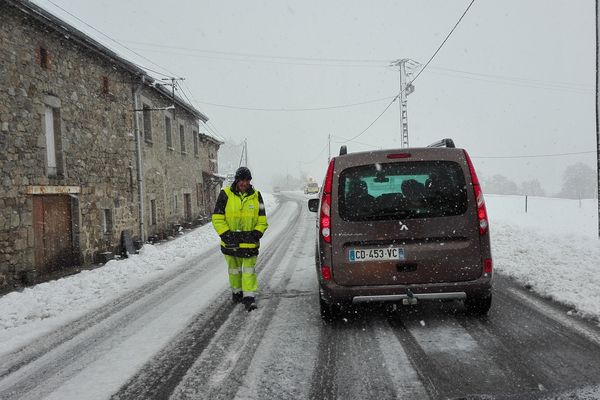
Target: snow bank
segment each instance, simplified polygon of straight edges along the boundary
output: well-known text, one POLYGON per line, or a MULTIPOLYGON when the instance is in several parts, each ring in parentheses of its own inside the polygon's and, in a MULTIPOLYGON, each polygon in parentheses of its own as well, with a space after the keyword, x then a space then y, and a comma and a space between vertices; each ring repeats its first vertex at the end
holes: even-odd
POLYGON ((525 200, 523 196, 495 196, 486 195, 486 200, 490 221, 493 257, 496 270, 513 277, 524 284, 531 286, 537 293, 573 307, 582 315, 600 320, 600 250, 600 242, 598 235, 597 200, 573 200, 535 197, 528 199, 528 213, 525 212, 525 200))
MULTIPOLYGON (((198 256, 212 247, 217 247, 218 238, 210 223, 183 234, 174 240, 155 245, 145 244, 139 254, 126 259, 110 261, 102 267, 57 280, 36 285, 19 292, 12 292, 0 298, 0 354, 10 351, 18 345, 41 335, 115 299, 121 295, 146 283, 198 256)), ((262 193, 267 213, 271 213, 278 205, 278 198, 268 193, 262 193)))

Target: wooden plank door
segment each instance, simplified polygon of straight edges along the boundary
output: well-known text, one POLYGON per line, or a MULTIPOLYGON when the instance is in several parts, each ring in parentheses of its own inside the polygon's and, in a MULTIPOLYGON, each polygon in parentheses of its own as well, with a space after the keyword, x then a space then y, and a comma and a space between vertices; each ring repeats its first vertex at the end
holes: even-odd
POLYGON ((35 254, 36 268, 39 273, 51 272, 66 267, 76 265, 77 261, 73 254, 72 231, 71 208, 70 196, 64 195, 45 195, 43 196, 34 196, 34 224, 35 254))

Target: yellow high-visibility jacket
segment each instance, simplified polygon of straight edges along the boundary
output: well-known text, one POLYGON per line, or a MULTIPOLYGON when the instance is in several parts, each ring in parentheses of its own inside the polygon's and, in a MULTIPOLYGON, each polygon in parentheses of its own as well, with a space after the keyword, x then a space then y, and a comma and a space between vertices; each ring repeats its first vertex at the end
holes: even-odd
POLYGON ((268 226, 264 204, 261 194, 251 187, 246 193, 238 193, 233 186, 222 189, 218 197, 212 217, 212 224, 217 233, 221 238, 221 251, 225 254, 240 257, 250 257, 258 255, 259 241, 268 226))

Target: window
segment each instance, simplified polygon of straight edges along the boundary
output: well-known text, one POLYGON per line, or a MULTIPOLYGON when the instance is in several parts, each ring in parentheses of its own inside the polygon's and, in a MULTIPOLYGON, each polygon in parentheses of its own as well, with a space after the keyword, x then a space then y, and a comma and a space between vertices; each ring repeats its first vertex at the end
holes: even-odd
POLYGON ((198 147, 198 135, 196 131, 193 131, 193 137, 194 155, 197 156, 198 156, 199 152, 198 147))
POLYGON ((181 152, 182 154, 186 154, 185 137, 184 126, 182 125, 180 125, 180 134, 181 152))
POLYGON ((102 76, 101 81, 101 92, 104 94, 109 94, 110 84, 109 78, 106 76, 102 76))
POLYGON ((165 129, 166 141, 167 149, 173 150, 172 144, 171 119, 167 116, 165 116, 165 129))
POLYGON ((150 106, 149 106, 145 104, 143 106, 143 122, 144 136, 146 141, 151 142, 152 142, 152 133, 151 128, 152 124, 151 117, 151 113, 150 106))
POLYGON ((461 167, 455 162, 444 161, 394 163, 379 165, 367 165, 345 169, 340 176, 340 216, 345 220, 351 221, 443 217, 463 214, 467 209, 467 196, 465 179, 461 167))
POLYGON ((45 105, 44 126, 46 141, 47 170, 49 176, 61 176, 64 172, 62 166, 62 152, 60 132, 60 114, 58 109, 45 105))
POLYGON ((151 225, 156 225, 157 218, 156 201, 157 200, 154 199, 150 200, 151 210, 151 225))
POLYGON ((196 186, 197 204, 198 207, 202 207, 203 193, 202 183, 197 183, 196 186))
POLYGON ((183 193, 184 207, 184 218, 187 220, 191 220, 192 214, 192 207, 191 194, 187 193, 185 193, 184 195, 183 193))
POLYGON ((110 209, 104 209, 103 212, 103 233, 106 234, 111 234, 113 229, 113 223, 112 210, 110 209))
POLYGON ((173 213, 175 214, 177 212, 178 206, 178 200, 177 195, 175 192, 173 199, 173 213))
POLYGON ((49 57, 47 49, 43 47, 39 47, 39 54, 40 66, 44 69, 49 69, 49 57))

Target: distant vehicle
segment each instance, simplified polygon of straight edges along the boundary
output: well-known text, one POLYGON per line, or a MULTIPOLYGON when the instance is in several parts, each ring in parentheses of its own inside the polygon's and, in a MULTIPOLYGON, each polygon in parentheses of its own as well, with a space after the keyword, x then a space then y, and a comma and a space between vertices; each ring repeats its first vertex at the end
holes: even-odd
POLYGON ((304 189, 304 193, 307 194, 315 194, 319 193, 319 187, 318 183, 314 182, 307 182, 305 185, 304 189))
POLYGON ((228 187, 229 187, 233 184, 235 177, 236 176, 232 173, 228 173, 230 174, 227 174, 222 186, 223 188, 228 187))
POLYGON ((451 139, 445 139, 426 148, 409 148, 347 154, 343 151, 330 161, 320 198, 309 200, 309 210, 319 212, 315 259, 320 288, 321 316, 329 320, 350 304, 370 302, 401 302, 409 305, 424 300, 463 300, 467 310, 474 314, 486 314, 490 309, 492 298, 492 261, 487 213, 480 185, 470 158, 465 150, 455 148, 451 139))
POLYGON ((275 186, 273 189, 273 192, 276 193, 280 193, 281 189, 279 186, 275 186))

